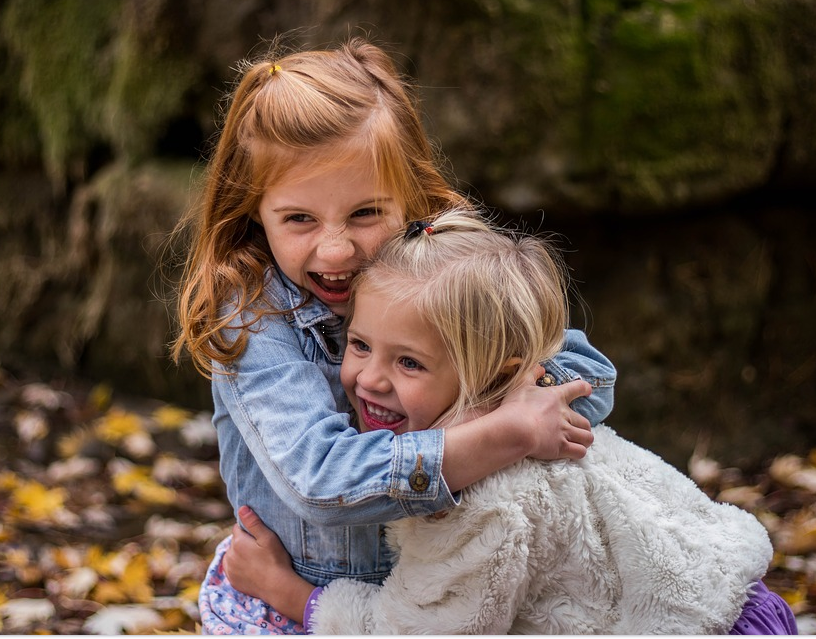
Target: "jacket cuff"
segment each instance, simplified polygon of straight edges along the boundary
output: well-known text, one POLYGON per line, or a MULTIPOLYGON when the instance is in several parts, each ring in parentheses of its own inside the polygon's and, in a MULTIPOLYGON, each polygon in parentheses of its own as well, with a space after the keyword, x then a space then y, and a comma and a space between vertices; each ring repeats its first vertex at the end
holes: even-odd
POLYGON ((398 500, 408 516, 428 515, 455 507, 460 501, 452 495, 442 475, 441 470, 444 448, 444 430, 429 430, 405 433, 395 438, 395 451, 392 468, 391 496, 398 500))

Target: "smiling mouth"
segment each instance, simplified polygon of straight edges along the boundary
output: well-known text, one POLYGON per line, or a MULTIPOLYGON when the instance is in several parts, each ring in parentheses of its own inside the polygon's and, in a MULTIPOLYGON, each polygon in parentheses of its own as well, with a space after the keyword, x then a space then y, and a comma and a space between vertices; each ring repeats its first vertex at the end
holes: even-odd
POLYGON ((355 274, 354 272, 338 273, 330 273, 310 272, 309 276, 314 283, 317 289, 315 292, 323 299, 332 303, 344 302, 348 300, 349 296, 349 288, 355 274))
POLYGON ((360 409, 360 418, 368 430, 395 430, 404 424, 407 419, 404 415, 387 409, 383 407, 358 398, 360 409))

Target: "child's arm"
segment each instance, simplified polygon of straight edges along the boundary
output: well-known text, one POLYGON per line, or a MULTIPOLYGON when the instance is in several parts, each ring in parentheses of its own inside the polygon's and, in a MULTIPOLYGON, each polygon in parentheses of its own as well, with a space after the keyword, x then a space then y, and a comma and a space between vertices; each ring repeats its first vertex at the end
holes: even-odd
POLYGON ((222 457, 222 469, 233 504, 250 504, 265 521, 274 522, 274 515, 259 487, 253 500, 241 487, 248 460, 255 463, 271 489, 302 519, 318 525, 338 525, 376 523, 446 510, 457 504, 452 493, 480 478, 526 456, 544 458, 581 457, 593 439, 585 421, 568 407, 568 402, 589 392, 589 386, 566 393, 536 387, 532 383, 515 397, 516 410, 508 410, 509 401, 492 414, 448 432, 432 430, 401 435, 380 431, 361 439, 349 424, 348 415, 339 411, 340 393, 336 370, 325 370, 305 357, 295 330, 282 316, 266 317, 250 334, 244 354, 223 374, 216 372, 212 384, 220 446, 231 453, 222 457), (412 479, 419 464, 426 480, 419 489, 412 479))
POLYGON ((528 557, 533 529, 519 505, 509 502, 486 509, 468 510, 461 521, 451 514, 451 519, 413 518, 397 525, 406 527, 396 537, 401 559, 382 586, 346 579, 339 579, 318 590, 293 572, 288 556, 277 538, 250 512, 242 511, 242 521, 252 535, 238 529, 233 540, 233 559, 223 564, 233 586, 265 601, 279 612, 301 623, 308 602, 312 600, 307 630, 317 634, 507 634, 521 606, 529 584, 528 557))
POLYGON ((589 421, 571 408, 570 404, 588 395, 592 390, 587 382, 575 381, 552 387, 550 396, 541 396, 533 381, 544 373, 540 369, 530 375, 530 384, 509 393, 500 406, 488 414, 466 423, 467 429, 457 426, 445 429, 445 454, 442 468, 445 478, 452 490, 461 489, 524 457, 533 457, 546 460, 583 458, 593 439, 589 421), (531 443, 521 444, 516 451, 508 446, 508 441, 524 442, 525 432, 531 443), (524 454, 525 448, 533 453, 524 454), (480 439, 473 437, 477 432, 480 439))
POLYGON ((272 606, 276 611, 299 623, 303 623, 303 613, 309 597, 316 587, 298 575, 293 569, 291 558, 275 533, 265 526, 258 516, 248 507, 244 506, 239 509, 240 522, 246 527, 246 531, 238 524, 234 524, 232 532, 232 543, 228 551, 224 556, 223 567, 232 586, 243 593, 261 599, 272 606))

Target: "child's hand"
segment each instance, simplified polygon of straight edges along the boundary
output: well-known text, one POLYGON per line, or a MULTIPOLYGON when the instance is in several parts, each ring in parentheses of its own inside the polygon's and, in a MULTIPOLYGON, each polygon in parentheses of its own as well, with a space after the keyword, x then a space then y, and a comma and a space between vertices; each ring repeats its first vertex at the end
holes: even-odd
POLYGON ((244 530, 237 523, 233 528, 233 541, 223 559, 223 566, 228 579, 234 588, 249 595, 262 599, 277 611, 302 624, 305 603, 315 586, 301 577, 292 569, 291 558, 275 533, 264 525, 260 518, 248 506, 242 506, 239 510, 239 517, 249 533, 244 530))
POLYGON ((591 385, 581 379, 560 385, 541 388, 535 385, 534 380, 545 373, 543 368, 538 368, 532 375, 530 384, 523 386, 508 394, 502 403, 501 409, 511 409, 518 420, 523 420, 532 439, 530 457, 547 460, 558 459, 579 459, 583 458, 594 439, 589 421, 571 408, 570 403, 579 397, 591 395, 591 385))

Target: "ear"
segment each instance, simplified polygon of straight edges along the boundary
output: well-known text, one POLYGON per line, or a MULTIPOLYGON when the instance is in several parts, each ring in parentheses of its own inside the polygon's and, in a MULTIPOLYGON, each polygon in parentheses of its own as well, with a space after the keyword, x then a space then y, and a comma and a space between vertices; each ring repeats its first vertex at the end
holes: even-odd
POLYGON ((520 357, 509 357, 504 363, 500 371, 502 374, 509 375, 515 373, 515 369, 521 364, 522 360, 520 357))
POLYGON ((263 228, 263 222, 258 209, 255 209, 250 215, 250 219, 251 219, 263 228))

